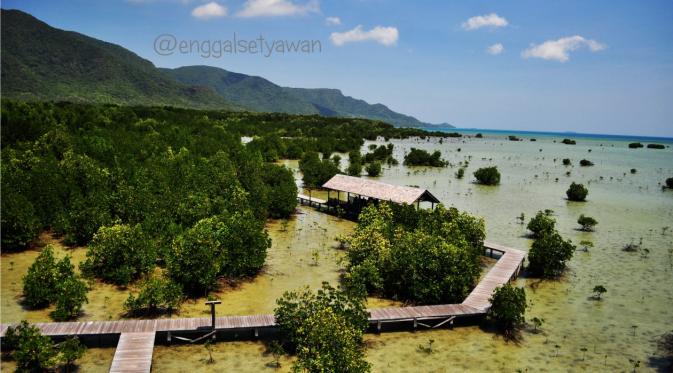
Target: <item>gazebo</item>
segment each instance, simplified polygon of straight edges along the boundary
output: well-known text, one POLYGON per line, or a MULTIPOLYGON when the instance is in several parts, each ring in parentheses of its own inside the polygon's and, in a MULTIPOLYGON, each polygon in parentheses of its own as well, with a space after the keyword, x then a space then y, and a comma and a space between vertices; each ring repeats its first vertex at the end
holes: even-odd
POLYGON ((341 202, 341 192, 346 193, 348 204, 353 203, 360 206, 362 201, 369 202, 369 200, 382 201, 400 204, 407 204, 411 205, 415 204, 420 209, 420 202, 430 202, 433 209, 440 201, 427 190, 420 188, 394 185, 368 179, 337 174, 321 186, 328 191, 328 204, 330 200, 330 193, 336 191, 337 193, 337 200, 341 202))

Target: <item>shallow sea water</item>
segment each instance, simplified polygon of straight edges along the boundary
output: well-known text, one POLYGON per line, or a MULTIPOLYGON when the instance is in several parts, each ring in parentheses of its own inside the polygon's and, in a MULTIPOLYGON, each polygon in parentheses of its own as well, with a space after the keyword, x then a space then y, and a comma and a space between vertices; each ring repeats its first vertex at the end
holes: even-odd
MULTIPOLYGON (((590 240, 596 245, 587 252, 577 250, 563 279, 556 281, 540 281, 522 277, 516 282, 526 288, 530 306, 526 316, 545 318, 539 334, 524 330, 518 343, 508 342, 487 330, 474 326, 428 331, 367 334, 367 356, 375 372, 534 371, 633 371, 633 364, 628 360, 641 361, 638 372, 662 370, 666 363, 658 359, 655 342, 658 336, 673 329, 673 191, 661 191, 660 184, 668 177, 673 177, 673 150, 629 149, 624 141, 579 138, 576 146, 560 144, 561 137, 538 138, 537 142, 512 142, 488 135, 485 139, 450 139, 443 142, 418 140, 394 141, 398 161, 412 146, 429 150, 437 149, 455 166, 440 169, 420 167, 385 167, 381 181, 427 188, 444 203, 483 217, 486 221, 488 240, 528 251, 531 241, 515 218, 524 212, 526 223, 538 210, 553 209, 559 233, 575 242, 590 240), (472 174, 477 168, 496 164, 502 175, 501 186, 490 187, 474 184, 472 174), (584 183, 590 189, 586 203, 567 202, 564 192, 572 181, 584 183), (576 220, 582 212, 600 221, 594 233, 579 232, 576 220), (608 289, 602 301, 591 300, 592 288, 600 283, 608 289), (622 251, 624 244, 641 240, 644 251, 632 253, 622 251), (457 163, 470 159, 470 164, 462 180, 456 179, 457 163), (422 352, 418 345, 426 345, 433 339, 433 354, 422 352), (578 167, 582 157, 594 161, 594 167, 578 167), (571 158, 573 166, 563 167, 561 158, 571 158), (637 168, 637 174, 630 174, 630 168, 637 168)), ((334 283, 338 280, 340 251, 336 250, 335 236, 352 231, 352 223, 302 207, 296 216, 286 222, 274 220, 267 225, 273 241, 264 273, 251 280, 225 286, 216 294, 223 302, 217 314, 272 313, 276 299, 285 291, 306 285, 317 288, 323 280, 334 283)), ((214 365, 206 364, 207 353, 203 346, 156 346, 154 353, 154 371, 167 372, 191 370, 249 372, 277 370, 267 364, 273 360, 261 342, 220 342, 213 346, 214 365)), ((2 323, 21 320, 48 321, 48 311, 27 311, 20 307, 21 278, 37 254, 37 250, 2 256, 2 323)), ((90 294, 83 319, 119 318, 128 291, 97 283, 90 294)), ((204 316, 207 310, 200 299, 183 305, 180 317, 204 316)), ((68 249, 76 262, 83 258, 86 248, 68 249)), ((370 308, 394 303, 385 300, 369 299, 370 308)), ((279 371, 287 371, 292 362, 284 357, 279 371)), ((297 161, 283 161, 295 170, 297 161)))

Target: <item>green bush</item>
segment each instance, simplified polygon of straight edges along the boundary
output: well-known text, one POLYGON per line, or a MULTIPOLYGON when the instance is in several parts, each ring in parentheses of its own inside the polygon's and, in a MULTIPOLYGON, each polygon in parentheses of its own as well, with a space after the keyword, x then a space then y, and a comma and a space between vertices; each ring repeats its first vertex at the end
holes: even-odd
POLYGON ((595 225, 599 224, 598 223, 594 218, 587 216, 586 216, 582 214, 578 219, 577 223, 582 226, 581 230, 589 232, 593 230, 595 225))
POLYGON ((405 155, 404 161, 404 165, 409 166, 421 166, 442 167, 446 167, 448 164, 448 162, 442 159, 440 151, 435 151, 431 154, 424 150, 415 148, 411 148, 410 152, 405 155))
POLYGON ((573 201, 581 201, 579 202, 585 201, 588 193, 588 189, 582 184, 578 184, 573 182, 570 186, 566 193, 568 200, 573 201))
POLYGON ((556 221, 543 211, 539 211, 529 222, 526 228, 533 233, 533 237, 540 237, 547 233, 553 232, 555 229, 555 225, 556 221))
POLYGON ((494 167, 489 167, 481 168, 474 172, 475 177, 480 184, 489 185, 496 185, 500 183, 501 176, 496 166, 492 166, 494 167))
POLYGON ((367 314, 364 305, 364 299, 332 288, 329 284, 323 282, 322 289, 315 293, 307 289, 296 292, 286 292, 277 302, 277 306, 274 312, 278 324, 285 338, 292 344, 297 355, 294 371, 321 372, 367 372, 371 369, 365 358, 364 351, 363 334, 368 325, 367 314))
POLYGON ((380 176, 382 169, 381 164, 378 162, 372 162, 374 163, 369 163, 366 167, 366 171, 368 175, 368 176, 375 177, 380 176))
MULTIPOLYGON (((40 221, 32 204, 26 197, 18 193, 14 192, 12 187, 5 184, 5 171, 3 174, 1 208, 2 212, 0 230, 1 241, 3 250, 12 249, 22 249, 27 247, 37 236, 41 227, 40 221)), ((3 163, 3 171, 5 168, 3 163)))
POLYGON ((562 140, 563 145, 564 144, 571 145, 576 145, 576 141, 575 140, 567 139, 568 138, 562 140))
POLYGON ((181 285, 185 291, 192 295, 200 295, 205 294, 216 287, 218 277, 224 276, 237 277, 252 275, 258 272, 264 264, 267 250, 270 246, 271 242, 261 222, 255 219, 250 212, 234 214, 230 216, 222 216, 203 219, 175 240, 167 259, 168 276, 181 285))
POLYGON ((153 315, 162 312, 171 312, 179 307, 182 299, 182 291, 179 285, 164 277, 153 277, 145 280, 141 283, 139 291, 137 295, 130 294, 123 306, 128 313, 133 315, 146 314, 153 315))
POLYGON ((81 358, 87 350, 85 346, 80 342, 79 338, 75 337, 68 337, 67 339, 57 345, 59 352, 59 358, 61 362, 65 365, 65 371, 70 372, 73 365, 74 365, 75 361, 81 358))
POLYGON ((667 178, 665 182, 666 186, 671 189, 673 189, 673 177, 671 178, 667 178))
POLYGON ((349 153, 349 165, 347 169, 348 175, 353 176, 360 176, 362 172, 362 157, 359 150, 354 150, 349 153))
POLYGON ((59 278, 58 265, 53 253, 53 247, 49 245, 42 250, 28 270, 26 275, 23 279, 23 294, 25 304, 31 308, 41 308, 46 307, 55 300, 55 291, 59 278))
POLYGON ((299 168, 303 175, 304 186, 309 187, 319 187, 321 186, 339 172, 338 167, 330 160, 323 160, 321 161, 317 153, 313 152, 306 152, 299 163, 299 168))
POLYGON ((114 224, 116 225, 100 227, 89 246, 85 261, 80 264, 82 272, 91 277, 95 277, 119 285, 126 285, 143 275, 148 273, 155 267, 156 254, 152 246, 148 243, 140 225, 132 226, 125 224, 114 224))
POLYGON ((58 265, 59 279, 57 282, 55 292, 56 296, 55 301, 55 309, 52 314, 53 318, 58 321, 70 320, 77 317, 81 312, 83 304, 88 302, 87 294, 88 288, 87 284, 76 275, 74 271, 74 267, 70 262, 69 258, 65 257, 58 265))
POLYGON ((38 372, 45 371, 56 366, 59 362, 58 355, 58 351, 55 347, 50 337, 42 335, 39 329, 24 320, 16 327, 10 326, 7 330, 4 337, 7 348, 12 351, 11 355, 17 363, 17 371, 24 372, 38 372))
POLYGON ((7 330, 3 342, 3 346, 11 350, 11 356, 17 363, 17 372, 37 372, 50 371, 60 364, 64 364, 65 372, 69 371, 74 364, 74 362, 83 356, 87 348, 81 343, 77 337, 69 337, 62 342, 55 344, 50 337, 42 335, 40 331, 36 326, 30 325, 27 321, 23 320, 18 326, 10 326, 7 330))
POLYGON ((457 179, 462 179, 464 176, 465 170, 462 166, 461 168, 459 168, 455 175, 457 179))
POLYGON ((268 215, 274 218, 287 218, 293 213, 297 205, 297 197, 298 189, 296 185, 292 171, 285 167, 272 164, 265 164, 263 168, 263 175, 262 179, 268 190, 268 215))
POLYGON ((644 146, 641 143, 637 142, 633 143, 630 143, 628 146, 628 147, 633 149, 637 148, 641 148, 644 146))
POLYGON ((525 311, 527 307, 525 289, 513 286, 509 283, 507 283, 495 289, 490 299, 491 306, 487 314, 488 318, 492 320, 502 329, 507 333, 512 333, 525 322, 525 311))
POLYGON ((586 167, 595 165, 594 164, 594 163, 588 160, 584 159, 580 160, 580 166, 586 167))
POLYGON ((528 268, 533 275, 548 278, 552 278, 560 276, 565 269, 567 261, 571 259, 575 250, 575 247, 570 240, 565 240, 555 231, 544 234, 535 240, 529 252, 528 257, 529 264, 528 268))
POLYGON ((348 262, 344 283, 351 289, 420 303, 445 303, 461 301, 471 290, 479 275, 479 256, 483 250, 484 227, 483 221, 453 209, 445 209, 440 205, 433 211, 418 210, 411 206, 392 206, 382 204, 378 206, 368 206, 361 212, 358 224, 353 234, 346 239, 348 262))
POLYGON ((224 243, 219 240, 219 232, 224 226, 217 218, 208 218, 199 221, 182 235, 174 240, 171 250, 166 259, 167 268, 169 277, 182 286, 185 291, 194 295, 204 295, 216 287, 218 275, 221 273, 222 259, 224 255, 224 243))
POLYGON ((564 158, 563 161, 562 160, 564 166, 570 166, 571 164, 571 160, 567 158, 564 158))
POLYGON ((52 246, 48 245, 42 251, 35 261, 29 268, 27 273, 23 280, 23 292, 25 304, 32 308, 43 308, 55 303, 56 308, 51 317, 57 320, 67 320, 77 317, 80 313, 83 303, 88 302, 86 294, 88 290, 86 283, 77 276, 68 256, 58 261, 54 258, 52 246))
POLYGON ((647 148, 652 149, 665 149, 665 145, 661 144, 649 144, 648 143, 647 148))

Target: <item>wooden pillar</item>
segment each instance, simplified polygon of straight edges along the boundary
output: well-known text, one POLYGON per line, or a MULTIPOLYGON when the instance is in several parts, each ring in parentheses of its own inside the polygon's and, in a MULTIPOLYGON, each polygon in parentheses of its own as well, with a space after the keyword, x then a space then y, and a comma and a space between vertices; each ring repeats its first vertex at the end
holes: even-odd
POLYGON ((381 331, 381 322, 379 319, 377 322, 377 330, 379 334, 381 331))
POLYGON ((413 327, 415 331, 417 328, 418 322, 416 318, 414 318, 413 321, 413 327))
MULTIPOLYGON (((213 301, 210 301, 204 302, 208 305, 210 305, 211 317, 211 328, 213 332, 215 332, 216 328, 216 324, 215 307, 217 304, 221 304, 221 301, 217 300, 213 301)), ((216 334, 217 333, 213 333, 212 339, 215 340, 216 336, 216 334)))

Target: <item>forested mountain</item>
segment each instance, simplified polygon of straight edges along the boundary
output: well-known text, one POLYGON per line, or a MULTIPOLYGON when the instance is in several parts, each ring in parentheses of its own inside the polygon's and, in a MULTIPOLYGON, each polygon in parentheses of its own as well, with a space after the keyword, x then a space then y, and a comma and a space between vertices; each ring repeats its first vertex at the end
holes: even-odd
POLYGON ((62 101, 148 105, 168 105, 185 107, 299 114, 316 114, 332 117, 353 117, 380 120, 399 126, 417 127, 427 125, 413 117, 394 112, 382 104, 369 104, 365 101, 346 96, 336 89, 311 89, 282 87, 260 77, 245 75, 210 66, 190 66, 173 69, 156 68, 151 62, 120 46, 92 38, 75 32, 56 29, 22 11, 2 9, 2 97, 35 101, 62 101))
POLYGON ((177 82, 164 74, 148 61, 122 47, 73 32, 56 29, 22 11, 2 9, 2 96, 18 99, 108 103, 123 103, 139 105, 172 105, 188 107, 216 107, 222 109, 236 109, 210 89, 203 87, 191 87, 177 82))
POLYGON ((271 112, 281 112, 295 114, 317 114, 325 116, 357 117, 384 121, 399 126, 419 127, 429 125, 413 117, 398 113, 391 110, 383 104, 370 104, 362 100, 343 95, 339 89, 317 89, 282 87, 264 78, 237 73, 210 66, 187 66, 174 69, 161 69, 165 72, 183 84, 210 87, 227 100, 238 105, 250 108, 256 111, 271 112))

